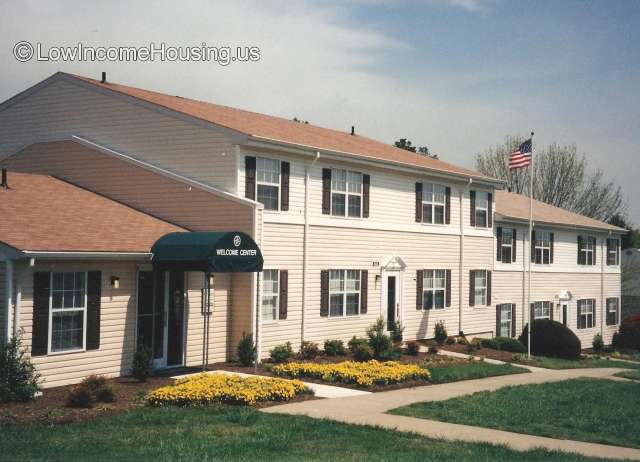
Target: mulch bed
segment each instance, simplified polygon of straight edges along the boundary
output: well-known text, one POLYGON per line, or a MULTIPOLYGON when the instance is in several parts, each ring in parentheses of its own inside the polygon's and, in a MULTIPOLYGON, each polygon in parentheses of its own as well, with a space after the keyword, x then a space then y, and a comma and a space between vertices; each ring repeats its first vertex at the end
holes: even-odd
MULTIPOLYGON (((512 362, 515 353, 504 351, 497 350, 486 348, 481 347, 472 353, 473 356, 479 356, 487 358, 492 359, 508 362, 512 362)), ((455 344, 440 346, 441 350, 457 352, 458 353, 469 354, 466 349, 465 345, 455 343, 455 344)))

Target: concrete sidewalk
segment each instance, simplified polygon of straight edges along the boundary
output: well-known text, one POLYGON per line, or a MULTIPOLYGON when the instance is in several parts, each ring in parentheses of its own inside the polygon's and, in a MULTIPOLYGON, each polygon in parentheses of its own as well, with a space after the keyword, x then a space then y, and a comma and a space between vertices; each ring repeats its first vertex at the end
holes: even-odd
POLYGON ((640 449, 636 449, 527 435, 493 429, 448 423, 416 418, 386 414, 390 410, 417 402, 440 401, 481 391, 492 391, 507 386, 540 383, 566 380, 580 377, 609 378, 621 368, 600 369, 544 370, 544 372, 535 372, 464 381, 396 390, 352 397, 318 401, 307 401, 270 407, 262 410, 263 412, 305 415, 316 418, 325 418, 351 424, 375 425, 394 430, 409 431, 433 438, 497 444, 504 444, 513 449, 524 451, 540 447, 547 449, 578 453, 586 456, 621 459, 640 460, 640 449))

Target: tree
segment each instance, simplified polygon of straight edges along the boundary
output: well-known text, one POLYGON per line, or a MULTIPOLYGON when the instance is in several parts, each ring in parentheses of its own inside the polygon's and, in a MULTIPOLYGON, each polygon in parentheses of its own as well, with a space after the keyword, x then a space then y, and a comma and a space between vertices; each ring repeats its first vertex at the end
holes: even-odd
MULTIPOLYGON (((575 145, 561 145, 553 143, 546 147, 536 146, 534 154, 534 167, 535 171, 533 193, 534 199, 596 219, 606 221, 616 215, 623 216, 626 208, 623 194, 621 188, 611 181, 606 181, 601 170, 589 171, 588 164, 585 155, 579 156, 575 145)), ((524 139, 520 136, 506 136, 505 142, 476 155, 476 169, 485 175, 505 180, 510 191, 529 196, 529 183, 530 167, 510 171, 508 164, 511 153, 524 139)))
POLYGON ((621 241, 621 249, 636 248, 640 248, 640 230, 636 229, 629 223, 626 220, 623 215, 617 214, 607 220, 609 224, 623 228, 628 230, 628 233, 622 236, 621 241))
POLYGON ((411 141, 405 138, 400 139, 394 143, 396 147, 412 152, 416 152, 416 147, 412 145, 411 141))

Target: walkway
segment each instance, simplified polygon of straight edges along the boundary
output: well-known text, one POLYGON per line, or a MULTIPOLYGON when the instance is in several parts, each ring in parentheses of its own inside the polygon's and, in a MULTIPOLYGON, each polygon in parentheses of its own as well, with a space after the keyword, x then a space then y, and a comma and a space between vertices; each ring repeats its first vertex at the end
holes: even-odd
POLYGON ((262 412, 304 415, 316 418, 325 418, 351 424, 374 425, 390 429, 413 432, 432 438, 437 438, 506 445, 513 449, 524 451, 540 447, 552 450, 572 452, 594 457, 640 460, 640 449, 636 449, 521 434, 498 430, 395 415, 385 414, 390 410, 417 402, 444 400, 481 391, 493 391, 504 386, 530 384, 566 380, 579 377, 608 378, 623 369, 610 368, 606 369, 584 369, 535 371, 527 374, 519 374, 396 390, 351 397, 326 400, 316 400, 287 404, 265 408, 262 412))

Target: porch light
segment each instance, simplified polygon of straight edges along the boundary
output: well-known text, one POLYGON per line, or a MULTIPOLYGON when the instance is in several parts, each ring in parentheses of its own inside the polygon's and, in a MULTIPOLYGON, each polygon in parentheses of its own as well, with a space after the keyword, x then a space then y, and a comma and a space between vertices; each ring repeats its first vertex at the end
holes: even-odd
POLYGON ((116 289, 120 288, 119 287, 120 278, 116 276, 111 276, 110 279, 111 286, 116 289))

